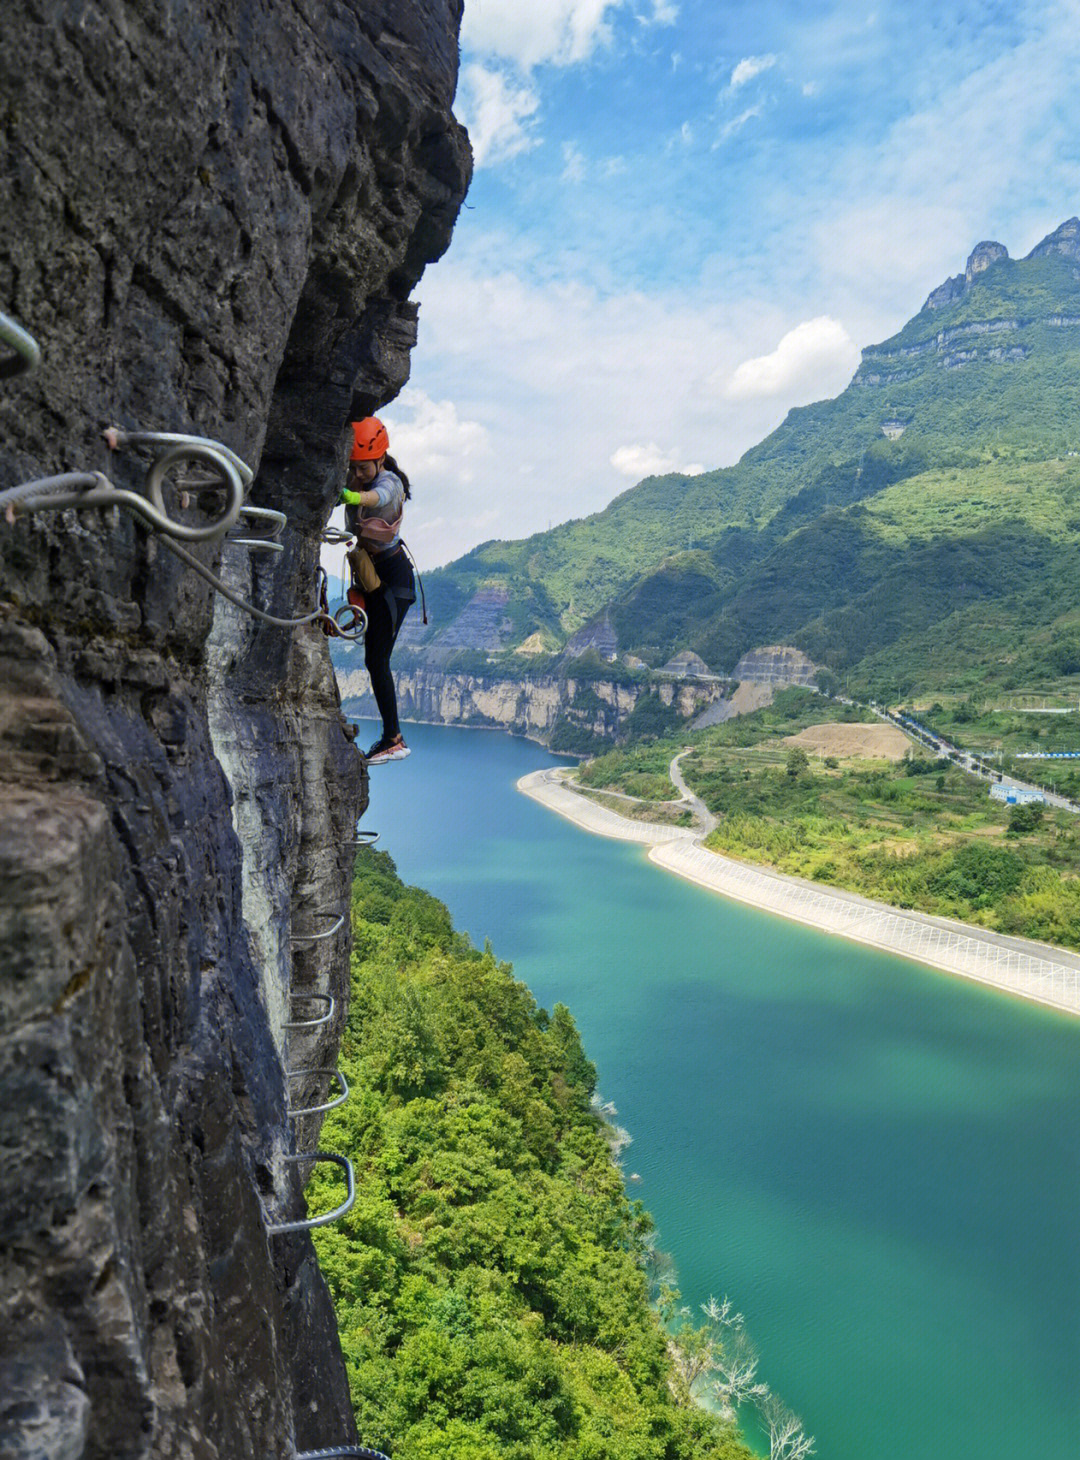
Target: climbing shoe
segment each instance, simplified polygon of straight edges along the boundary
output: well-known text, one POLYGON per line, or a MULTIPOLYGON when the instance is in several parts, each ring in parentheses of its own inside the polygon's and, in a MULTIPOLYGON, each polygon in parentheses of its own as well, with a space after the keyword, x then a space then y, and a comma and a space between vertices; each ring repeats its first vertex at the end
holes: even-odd
POLYGON ((380 738, 369 750, 366 757, 368 764, 378 764, 403 759, 411 753, 400 735, 390 739, 384 737, 380 738))

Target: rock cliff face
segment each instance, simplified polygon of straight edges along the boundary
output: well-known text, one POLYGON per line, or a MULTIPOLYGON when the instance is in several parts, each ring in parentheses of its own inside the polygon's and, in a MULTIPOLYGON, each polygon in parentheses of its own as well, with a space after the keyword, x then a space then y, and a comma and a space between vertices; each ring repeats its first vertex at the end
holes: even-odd
MULTIPOLYGON (((609 682, 535 675, 509 679, 421 668, 396 671, 395 680, 402 719, 427 723, 500 728, 546 743, 560 722, 566 722, 599 740, 615 740, 641 697, 655 691, 648 684, 609 682)), ((726 684, 668 681, 656 685, 655 692, 664 707, 674 705, 686 720, 722 696, 726 684)), ((362 670, 339 671, 339 689, 351 712, 359 716, 377 716, 367 677, 362 670)))
MULTIPOLYGON (((1080 326, 1080 319, 1068 315, 1037 310, 981 319, 968 319, 949 328, 937 328, 932 316, 964 299, 983 275, 995 265, 1010 258, 1005 246, 992 240, 978 243, 967 260, 964 273, 951 277, 930 293, 920 313, 928 317, 917 338, 911 338, 912 326, 902 332, 905 343, 876 345, 866 349, 852 384, 864 387, 888 387, 915 378, 928 362, 947 370, 960 370, 974 362, 985 361, 997 364, 1022 361, 1030 355, 1033 346, 1026 332, 1040 326, 1071 329, 1080 326)), ((1080 260, 1080 219, 1071 218, 1044 239, 1027 255, 1027 260, 1058 256, 1074 262, 1080 260)), ((900 421, 900 434, 907 423, 900 421)))
MULTIPOLYGON (((285 1069, 332 1067, 347 994, 348 925, 324 938, 348 904, 353 827, 367 800, 364 768, 347 735, 320 631, 262 625, 226 603, 125 513, 70 510, 0 522, 0 953, 0 1231, 0 1455, 48 1460, 144 1457, 283 1457, 354 1436, 333 1317, 306 1234, 269 1235, 268 1224, 301 1215, 304 1167, 287 1158, 316 1146, 318 1119, 288 1119, 285 1069), (284 1027, 319 1015, 312 993, 336 997, 336 1018, 312 1032, 284 1027)), ((200 549, 204 561, 263 609, 288 618, 312 609, 321 529, 337 496, 347 419, 383 405, 405 382, 418 311, 408 298, 425 265, 445 249, 469 176, 467 140, 451 116, 461 0, 334 0, 59 3, 7 0, 0 60, 0 306, 40 341, 44 363, 36 375, 0 383, 0 487, 65 470, 105 469, 117 485, 139 490, 146 462, 102 447, 102 426, 195 432, 222 440, 258 469, 250 500, 288 514, 281 555, 200 549)), ((288 1093, 304 1105, 313 1082, 297 1080, 288 1093)))
POLYGON ((732 673, 732 678, 742 683, 812 687, 815 683, 815 675, 821 667, 799 650, 787 645, 769 645, 750 651, 739 660, 732 673))

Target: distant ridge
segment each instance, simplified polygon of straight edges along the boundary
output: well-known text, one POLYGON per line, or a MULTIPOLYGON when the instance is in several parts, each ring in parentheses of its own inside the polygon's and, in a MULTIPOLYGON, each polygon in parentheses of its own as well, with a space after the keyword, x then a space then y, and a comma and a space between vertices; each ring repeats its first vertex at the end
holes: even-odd
POLYGON ((488 542, 428 578, 431 629, 409 637, 421 659, 465 638, 454 627, 492 590, 505 594, 500 641, 486 652, 509 653, 527 640, 566 647, 592 635, 605 655, 632 656, 658 668, 683 650, 699 654, 711 671, 729 675, 743 654, 766 645, 790 645, 850 683, 881 694, 924 683, 950 688, 975 678, 1021 684, 1050 682, 1059 671, 1080 616, 1075 561, 1080 542, 1080 246, 1080 218, 1073 215, 1018 261, 993 239, 977 243, 960 272, 933 290, 917 314, 891 338, 866 348, 851 384, 837 398, 790 411, 782 425, 732 467, 695 476, 648 477, 598 513, 517 542, 488 542))

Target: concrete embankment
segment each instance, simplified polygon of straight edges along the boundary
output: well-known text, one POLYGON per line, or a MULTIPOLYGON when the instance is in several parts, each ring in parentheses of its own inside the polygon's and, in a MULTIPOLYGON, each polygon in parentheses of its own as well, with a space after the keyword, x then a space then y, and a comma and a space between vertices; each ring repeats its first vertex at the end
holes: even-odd
POLYGON ((975 926, 889 906, 718 855, 703 848, 698 831, 630 820, 570 789, 559 769, 544 769, 518 780, 518 789, 587 830, 601 835, 649 846, 649 860, 708 889, 769 912, 1074 1014, 1080 1012, 1080 956, 1028 940, 1002 936, 975 926))

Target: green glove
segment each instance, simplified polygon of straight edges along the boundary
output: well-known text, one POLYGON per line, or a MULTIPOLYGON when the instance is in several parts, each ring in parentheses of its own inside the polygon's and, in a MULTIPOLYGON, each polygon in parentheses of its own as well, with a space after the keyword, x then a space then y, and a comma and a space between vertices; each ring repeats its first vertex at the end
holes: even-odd
POLYGON ((342 488, 340 500, 349 505, 360 506, 360 494, 356 492, 351 491, 346 488, 342 488))

